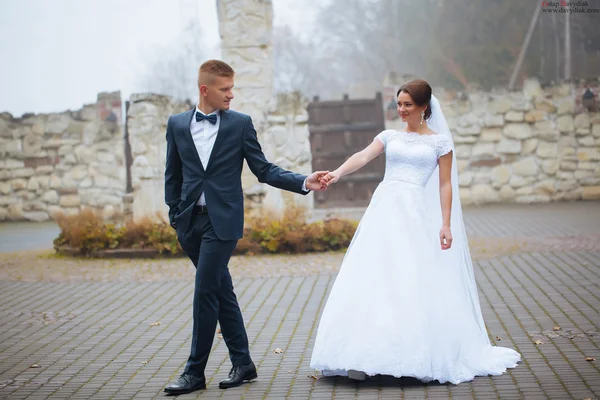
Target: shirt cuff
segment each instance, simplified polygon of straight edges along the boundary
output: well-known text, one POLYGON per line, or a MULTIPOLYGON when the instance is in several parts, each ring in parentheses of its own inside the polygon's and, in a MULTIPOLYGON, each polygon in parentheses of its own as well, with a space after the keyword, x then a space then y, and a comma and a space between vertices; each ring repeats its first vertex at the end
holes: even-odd
POLYGON ((307 178, 305 178, 305 179, 302 186, 302 190, 303 192, 307 192, 308 194, 309 190, 306 188, 306 184, 307 178))

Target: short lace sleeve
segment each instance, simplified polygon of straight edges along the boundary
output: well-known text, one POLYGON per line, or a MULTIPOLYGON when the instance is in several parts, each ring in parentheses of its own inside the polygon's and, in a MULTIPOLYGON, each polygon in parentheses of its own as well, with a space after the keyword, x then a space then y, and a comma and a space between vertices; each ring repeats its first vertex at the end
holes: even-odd
POLYGON ((385 149, 390 135, 392 131, 390 130, 384 130, 376 136, 374 140, 378 139, 380 141, 383 143, 385 149))
POLYGON ((449 152, 453 150, 453 146, 452 139, 446 136, 441 136, 443 137, 438 138, 435 145, 438 158, 449 153, 449 152))

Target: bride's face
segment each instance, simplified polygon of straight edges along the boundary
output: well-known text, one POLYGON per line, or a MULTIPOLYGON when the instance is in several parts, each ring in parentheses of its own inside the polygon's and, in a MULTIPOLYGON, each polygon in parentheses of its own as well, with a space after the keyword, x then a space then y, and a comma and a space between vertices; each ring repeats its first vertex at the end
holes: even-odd
POLYGON ((425 110, 425 106, 421 107, 417 106, 414 102, 412 98, 408 93, 404 92, 400 92, 397 99, 397 111, 403 122, 414 123, 419 123, 421 118, 421 112, 425 110))

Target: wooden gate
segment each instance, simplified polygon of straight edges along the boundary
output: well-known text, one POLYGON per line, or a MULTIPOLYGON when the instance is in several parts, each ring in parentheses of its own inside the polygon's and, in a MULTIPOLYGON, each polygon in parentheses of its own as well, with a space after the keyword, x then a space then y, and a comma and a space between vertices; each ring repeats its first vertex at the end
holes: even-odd
MULTIPOLYGON (((308 106, 310 139, 313 171, 322 170, 335 170, 354 153, 363 149, 370 144, 376 135, 385 129, 384 116, 381 93, 377 93, 375 99, 349 99, 347 95, 340 101, 319 101, 317 96, 308 106)), ((375 189, 383 177, 385 168, 385 157, 383 153, 361 169, 343 178, 324 192, 315 192, 315 208, 363 207, 367 206, 375 189)))

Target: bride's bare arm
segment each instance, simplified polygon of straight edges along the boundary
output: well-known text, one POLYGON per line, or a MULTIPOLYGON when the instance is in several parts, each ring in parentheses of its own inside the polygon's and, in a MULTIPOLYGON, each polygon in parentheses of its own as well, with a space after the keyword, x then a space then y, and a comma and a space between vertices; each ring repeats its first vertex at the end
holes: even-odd
POLYGON ((443 226, 450 227, 451 214, 452 198, 451 167, 452 169, 452 152, 451 152, 439 158, 439 171, 440 197, 442 210, 443 226))
POLYGON ((354 154, 336 170, 331 172, 322 179, 328 184, 337 182, 340 177, 353 173, 358 170, 382 153, 384 149, 383 143, 379 140, 374 140, 371 144, 359 152, 354 154))
POLYGON ((452 243, 452 235, 450 229, 451 222, 452 194, 451 172, 452 164, 452 152, 450 152, 439 158, 438 162, 439 164, 439 185, 442 214, 442 227, 440 231, 440 242, 443 250, 450 248, 452 243))

